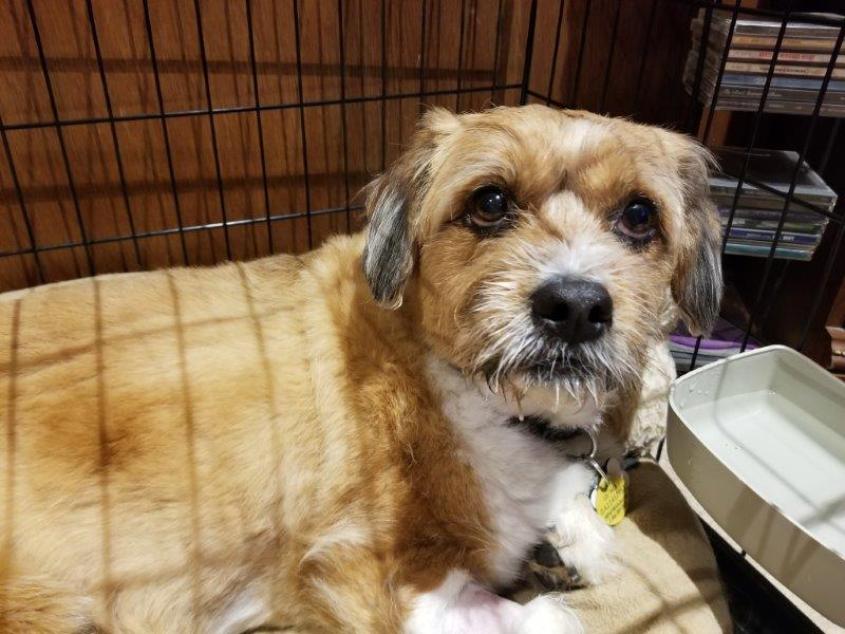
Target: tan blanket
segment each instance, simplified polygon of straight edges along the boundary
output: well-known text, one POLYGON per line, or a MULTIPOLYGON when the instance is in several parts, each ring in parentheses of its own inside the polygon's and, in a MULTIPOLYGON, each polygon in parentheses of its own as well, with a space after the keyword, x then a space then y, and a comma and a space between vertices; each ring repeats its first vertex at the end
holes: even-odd
MULTIPOLYGON (((565 596, 570 605, 576 609, 588 633, 611 634, 624 634, 683 632, 702 634, 731 631, 730 618, 712 550, 698 519, 674 484, 660 467, 651 462, 643 462, 630 471, 630 504, 628 516, 615 528, 620 566, 618 574, 597 586, 567 592, 565 596)), ((525 591, 517 597, 526 601, 532 593, 525 591)))

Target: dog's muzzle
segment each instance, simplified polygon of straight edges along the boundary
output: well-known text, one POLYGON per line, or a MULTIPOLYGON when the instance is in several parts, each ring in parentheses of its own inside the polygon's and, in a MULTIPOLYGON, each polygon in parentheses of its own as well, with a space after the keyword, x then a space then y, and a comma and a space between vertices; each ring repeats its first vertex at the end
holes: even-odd
POLYGON ((549 334, 568 344, 577 344, 592 341, 601 337, 611 327, 613 312, 613 304, 612 299, 604 286, 596 282, 584 279, 560 276, 545 282, 531 295, 531 307, 534 320, 549 334))

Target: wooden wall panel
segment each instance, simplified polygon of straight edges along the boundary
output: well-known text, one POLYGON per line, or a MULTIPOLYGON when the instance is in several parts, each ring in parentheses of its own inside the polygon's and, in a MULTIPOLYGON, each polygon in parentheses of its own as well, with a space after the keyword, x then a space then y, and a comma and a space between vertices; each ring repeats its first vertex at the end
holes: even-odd
POLYGON ((0 115, 24 202, 21 206, 7 153, 0 153, 0 288, 4 290, 98 273, 256 257, 272 252, 302 252, 333 234, 360 227, 360 188, 400 152, 414 126, 423 102, 457 109, 475 109, 517 98, 518 91, 489 91, 493 85, 520 82, 529 4, 510 0, 403 0, 394 2, 375 0, 199 0, 92 0, 93 19, 84 0, 33 0, 11 0, 0 5, 0 115), (61 127, 55 124, 32 17, 37 26, 61 127), (462 88, 486 90, 457 97, 454 93, 420 98, 419 92, 450 92, 462 88), (104 90, 94 39, 96 29, 106 83, 104 90), (160 117, 156 67, 165 117, 160 117), (155 51, 154 67, 147 21, 155 51), (35 248, 40 252, 8 255, 35 248))
MULTIPOLYGON (((6 152, 0 150, 0 290, 99 273, 257 257, 273 252, 303 252, 331 235, 360 227, 361 187, 395 158, 411 134, 424 103, 458 110, 473 110, 520 101, 531 0, 198 0, 91 0, 112 114, 117 118, 113 133, 86 0, 32 0, 32 5, 62 127, 56 128, 27 0, 0 3, 0 114, 23 196, 22 208, 6 152), (12 254, 33 248, 26 225, 28 215, 38 253, 12 254), (166 117, 160 117, 155 67, 166 117), (154 68, 146 16, 157 58, 154 68)), ((530 89, 568 104, 578 58, 584 11, 590 5, 579 90, 572 103, 598 109, 617 5, 619 22, 604 110, 630 115, 637 87, 645 92, 636 112, 649 120, 671 121, 680 89, 678 74, 661 61, 669 49, 680 65, 689 9, 673 0, 660 0, 653 32, 646 34, 651 1, 575 0, 564 2, 555 72, 550 82, 560 0, 538 0, 530 89), (634 70, 647 49, 646 86, 637 84, 634 70)))
POLYGON ((607 114, 632 116, 641 121, 663 123, 681 121, 689 104, 681 83, 682 71, 689 44, 689 26, 695 7, 676 0, 581 0, 562 3, 555 0, 539 0, 535 52, 530 84, 532 91, 567 107, 577 107, 607 114))

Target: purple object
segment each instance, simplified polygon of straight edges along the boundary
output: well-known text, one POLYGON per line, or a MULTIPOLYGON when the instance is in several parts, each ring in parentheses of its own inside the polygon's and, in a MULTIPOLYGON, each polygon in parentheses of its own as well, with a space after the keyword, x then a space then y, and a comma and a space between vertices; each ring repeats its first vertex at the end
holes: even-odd
MULTIPOLYGON (((716 354, 720 356, 736 353, 740 351, 745 333, 743 329, 738 328, 720 317, 710 336, 706 338, 702 338, 699 350, 706 353, 716 354)), ((670 345, 673 350, 693 352, 695 348, 697 337, 692 336, 683 324, 679 324, 675 332, 670 335, 670 345)), ((745 350, 751 350, 759 347, 759 343, 749 337, 745 350)))

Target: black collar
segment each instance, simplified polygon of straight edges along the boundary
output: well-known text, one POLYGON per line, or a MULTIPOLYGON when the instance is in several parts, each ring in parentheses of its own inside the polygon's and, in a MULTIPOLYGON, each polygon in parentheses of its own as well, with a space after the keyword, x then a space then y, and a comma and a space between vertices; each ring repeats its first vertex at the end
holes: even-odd
POLYGON ((521 418, 517 417, 513 417, 508 420, 508 426, 517 427, 532 435, 548 442, 553 443, 569 440, 579 434, 581 430, 577 428, 571 428, 555 427, 547 420, 538 416, 525 416, 521 418))

